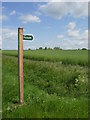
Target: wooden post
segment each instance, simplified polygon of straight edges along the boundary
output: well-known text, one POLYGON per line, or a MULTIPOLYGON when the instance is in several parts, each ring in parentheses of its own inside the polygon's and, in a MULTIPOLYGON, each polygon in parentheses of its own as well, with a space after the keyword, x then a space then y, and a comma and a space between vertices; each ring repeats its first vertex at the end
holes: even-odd
POLYGON ((23 81, 23 28, 18 28, 18 72, 19 86, 19 103, 22 104, 24 103, 24 94, 23 81))

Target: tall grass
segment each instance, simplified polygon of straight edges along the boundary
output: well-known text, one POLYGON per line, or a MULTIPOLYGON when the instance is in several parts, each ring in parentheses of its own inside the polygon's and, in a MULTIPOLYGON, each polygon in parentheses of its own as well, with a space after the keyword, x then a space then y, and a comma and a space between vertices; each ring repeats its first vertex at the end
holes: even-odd
POLYGON ((24 59, 24 91, 25 103, 23 106, 19 106, 18 103, 19 98, 18 96, 19 94, 18 89, 18 60, 16 57, 8 56, 3 55, 3 77, 2 75, 3 81, 3 86, 2 84, 3 90, 3 118, 53 118, 87 118, 88 116, 88 71, 87 67, 74 66, 70 65, 64 65, 60 62, 55 62, 39 61, 35 61, 24 59))
MULTIPOLYGON (((24 51, 24 58, 29 59, 41 61, 51 61, 55 62, 60 61, 64 64, 79 65, 84 66, 88 66, 88 51, 86 50, 27 50, 29 51, 24 51)), ((16 56, 17 58, 18 54, 18 51, 3 51, 3 54, 7 55, 16 56)))

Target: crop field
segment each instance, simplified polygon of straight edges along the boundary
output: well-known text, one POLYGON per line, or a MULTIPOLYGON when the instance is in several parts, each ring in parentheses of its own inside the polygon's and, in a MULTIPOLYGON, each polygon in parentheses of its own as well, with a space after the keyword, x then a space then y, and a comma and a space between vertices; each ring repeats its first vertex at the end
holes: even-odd
MULTIPOLYGON (((50 61, 57 62, 62 61, 62 63, 67 64, 75 65, 88 66, 88 51, 86 50, 27 50, 29 51, 24 51, 24 58, 33 60, 42 61, 50 61)), ((3 53, 7 55, 14 56, 18 57, 18 52, 16 51, 12 51, 8 50, 10 51, 4 51, 3 53)))
POLYGON ((24 51, 23 61, 24 77, 24 100, 25 102, 21 107, 18 102, 19 100, 19 95, 18 74, 18 51, 3 51, 2 60, 2 98, 3 102, 2 105, 3 115, 2 113, 3 118, 87 118, 88 116, 88 51, 86 50, 27 50, 29 51, 24 51))

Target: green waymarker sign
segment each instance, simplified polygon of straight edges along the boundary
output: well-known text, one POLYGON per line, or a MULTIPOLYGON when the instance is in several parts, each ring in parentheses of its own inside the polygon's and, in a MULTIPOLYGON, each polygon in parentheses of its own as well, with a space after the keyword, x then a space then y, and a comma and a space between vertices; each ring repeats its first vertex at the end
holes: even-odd
POLYGON ((30 34, 26 35, 23 35, 23 40, 33 40, 34 38, 34 36, 30 34))

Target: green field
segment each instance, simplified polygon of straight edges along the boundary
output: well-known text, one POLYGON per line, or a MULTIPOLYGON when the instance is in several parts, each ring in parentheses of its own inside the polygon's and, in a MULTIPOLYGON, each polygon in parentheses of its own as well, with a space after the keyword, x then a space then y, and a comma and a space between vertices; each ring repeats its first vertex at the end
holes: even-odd
MULTIPOLYGON (((40 61, 50 61, 57 62, 62 61, 63 64, 79 65, 84 66, 88 66, 88 51, 86 50, 27 50, 29 51, 24 51, 24 58, 33 60, 37 61, 35 60, 40 61)), ((18 52, 16 51, 3 51, 3 53, 7 55, 14 56, 18 57, 18 52)))
POLYGON ((3 118, 87 118, 88 116, 88 51, 86 50, 33 50, 27 50, 29 51, 24 51, 24 96, 25 102, 23 106, 20 106, 18 102, 19 101, 18 74, 18 52, 16 51, 3 51, 2 62, 2 81, 3 95, 2 97, 3 103, 2 107, 3 111, 3 118))

